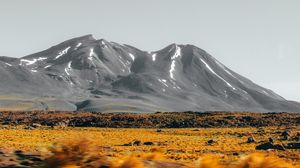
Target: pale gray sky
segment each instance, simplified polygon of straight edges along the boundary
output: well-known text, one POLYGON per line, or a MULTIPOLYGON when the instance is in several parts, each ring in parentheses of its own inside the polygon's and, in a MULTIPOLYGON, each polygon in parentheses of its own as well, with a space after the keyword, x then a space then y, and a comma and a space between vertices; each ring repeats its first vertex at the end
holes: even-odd
POLYGON ((230 68, 261 85, 271 89, 288 99, 300 101, 300 66, 298 66, 300 62, 300 0, 294 0, 48 0, 0 0, 0 55, 19 57, 49 48, 51 46, 73 37, 89 34, 93 34, 97 38, 104 38, 110 41, 129 44, 148 51, 158 50, 173 42, 181 44, 193 44, 207 51, 230 68))

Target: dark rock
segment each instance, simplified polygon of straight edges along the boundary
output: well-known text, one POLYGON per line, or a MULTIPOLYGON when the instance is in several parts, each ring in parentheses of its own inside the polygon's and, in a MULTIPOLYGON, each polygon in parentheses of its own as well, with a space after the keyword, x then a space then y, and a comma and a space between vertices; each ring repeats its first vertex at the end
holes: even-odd
POLYGON ((31 157, 29 160, 36 162, 41 162, 43 160, 41 158, 37 157, 31 157))
POLYGON ((24 160, 25 161, 21 161, 20 164, 25 166, 29 166, 33 165, 33 162, 32 161, 24 160))
POLYGON ((285 145, 285 148, 290 149, 300 149, 300 143, 287 143, 289 144, 285 145))
POLYGON ((283 145, 279 144, 275 144, 274 146, 273 144, 273 149, 285 151, 285 147, 283 145))
POLYGON ((253 136, 249 136, 251 137, 248 137, 247 143, 252 143, 256 142, 255 138, 253 136))
POLYGON ((139 146, 143 143, 139 140, 135 140, 130 143, 132 147, 133 146, 139 146))
POLYGON ((293 140, 298 141, 300 141, 300 133, 298 132, 294 138, 293 139, 293 140))
POLYGON ((149 142, 144 142, 144 145, 149 145, 150 146, 151 145, 155 145, 155 143, 148 141, 149 142))
POLYGON ((284 130, 286 131, 282 132, 281 136, 284 138, 281 140, 288 140, 290 136, 290 134, 288 130, 284 130))
POLYGON ((290 134, 288 130, 286 130, 282 132, 281 136, 290 136, 290 134))
POLYGON ((295 141, 300 141, 300 136, 297 136, 295 137, 294 138, 295 141))
POLYGON ((19 154, 23 154, 25 153, 21 150, 17 150, 13 152, 17 155, 19 154))
POLYGON ((217 142, 213 140, 208 140, 207 143, 208 145, 212 145, 213 144, 217 142))
POLYGON ((235 152, 232 154, 235 156, 239 156, 239 153, 235 152))
POLYGON ((255 147, 257 148, 254 149, 259 150, 264 150, 273 149, 273 143, 269 142, 263 144, 261 144, 255 147))
POLYGON ((261 145, 256 146, 256 150, 268 150, 270 149, 283 150, 284 152, 285 148, 283 145, 279 144, 274 144, 270 142, 266 142, 268 143, 259 144, 261 145))
POLYGON ((273 138, 269 137, 271 138, 268 138, 269 142, 273 144, 274 142, 273 138))

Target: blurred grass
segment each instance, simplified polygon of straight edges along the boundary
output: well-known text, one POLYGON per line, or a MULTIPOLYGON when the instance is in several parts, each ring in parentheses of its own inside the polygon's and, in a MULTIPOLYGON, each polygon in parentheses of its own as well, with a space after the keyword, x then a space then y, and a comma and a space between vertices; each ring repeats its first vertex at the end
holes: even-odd
POLYGON ((92 143, 85 139, 79 140, 73 140, 63 143, 53 145, 49 149, 49 153, 46 157, 42 167, 47 168, 83 168, 87 167, 92 168, 161 168, 169 168, 173 167, 184 168, 292 168, 296 167, 275 156, 263 154, 255 153, 249 155, 239 159, 235 162, 230 162, 226 164, 221 164, 220 160, 221 159, 213 155, 204 155, 199 157, 196 162, 188 164, 183 164, 178 161, 176 162, 166 159, 161 155, 157 153, 147 154, 133 155, 129 155, 125 157, 114 157, 116 158, 107 157, 104 153, 99 154, 97 148, 93 147, 92 143))
MULTIPOLYGON (((69 127, 61 128, 42 126, 38 128, 28 129, 28 126, 0 126, 0 148, 9 148, 13 150, 18 149, 31 152, 34 151, 41 151, 56 142, 63 142, 60 144, 68 144, 65 146, 70 146, 74 140, 85 138, 87 143, 81 141, 82 146, 87 146, 92 145, 91 149, 101 156, 105 156, 111 158, 124 158, 132 155, 139 156, 149 155, 153 153, 160 153, 167 161, 183 163, 189 165, 197 162, 198 159, 208 154, 212 154, 216 157, 219 157, 219 161, 223 166, 232 163, 237 163, 241 158, 258 152, 255 147, 260 141, 265 142, 272 136, 276 143, 280 143, 278 131, 282 131, 286 129, 285 127, 263 127, 264 133, 259 133, 257 128, 206 128, 162 129, 158 133, 157 129, 137 129, 119 128, 115 129, 111 128, 75 128, 69 127), (247 139, 252 134, 258 143, 246 143, 247 139), (217 142, 211 145, 207 144, 208 139, 217 142), (132 145, 134 141, 140 141, 140 144, 132 145), (151 142, 150 145, 144 145, 143 142, 151 142)), ((282 151, 272 150, 270 151, 260 151, 261 154, 281 157, 286 162, 292 164, 300 164, 300 150, 290 150, 282 151)), ((291 135, 296 135, 300 127, 296 127, 291 131, 291 135)), ((92 152, 87 152, 91 154, 92 152)))

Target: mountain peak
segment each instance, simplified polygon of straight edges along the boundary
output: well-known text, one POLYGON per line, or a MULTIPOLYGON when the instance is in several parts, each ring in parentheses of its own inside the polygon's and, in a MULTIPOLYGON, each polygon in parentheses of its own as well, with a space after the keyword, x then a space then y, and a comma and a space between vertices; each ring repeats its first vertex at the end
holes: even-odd
POLYGON ((89 34, 87 35, 86 35, 70 39, 63 42, 55 46, 60 47, 71 46, 69 45, 74 46, 75 44, 75 46, 79 44, 80 43, 89 43, 94 42, 97 40, 92 36, 94 35, 89 34))
POLYGON ((167 111, 267 111, 300 111, 300 103, 287 101, 275 93, 254 83, 248 79, 232 71, 203 50, 193 45, 188 44, 184 45, 174 43, 158 51, 152 52, 146 52, 129 45, 110 42, 104 39, 97 40, 90 34, 65 41, 46 50, 21 58, 0 57, 0 75, 3 81, 0 85, 0 95, 7 93, 32 97, 36 97, 36 100, 42 101, 44 106, 62 109, 91 111, 144 112, 167 111), (49 99, 43 99, 44 96, 52 97, 56 102, 49 102, 49 99), (88 101, 88 104, 82 103, 88 101))
POLYGON ((96 40, 93 36, 92 34, 88 34, 86 35, 80 36, 69 40, 96 40))

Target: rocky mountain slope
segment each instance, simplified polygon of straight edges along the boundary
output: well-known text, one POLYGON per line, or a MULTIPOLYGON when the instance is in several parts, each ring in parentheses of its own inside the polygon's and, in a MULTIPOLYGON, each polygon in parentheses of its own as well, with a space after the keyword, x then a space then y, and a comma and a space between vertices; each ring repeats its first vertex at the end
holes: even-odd
POLYGON ((20 58, 0 57, 0 110, 55 110, 78 111, 125 112, 185 111, 257 111, 261 112, 272 111, 288 111, 293 112, 300 111, 300 103, 286 100, 270 90, 257 85, 248 79, 232 71, 203 50, 193 45, 182 45, 172 44, 158 51, 152 52, 146 52, 131 46, 107 41, 103 39, 97 40, 91 34, 66 41, 41 52, 20 58))

